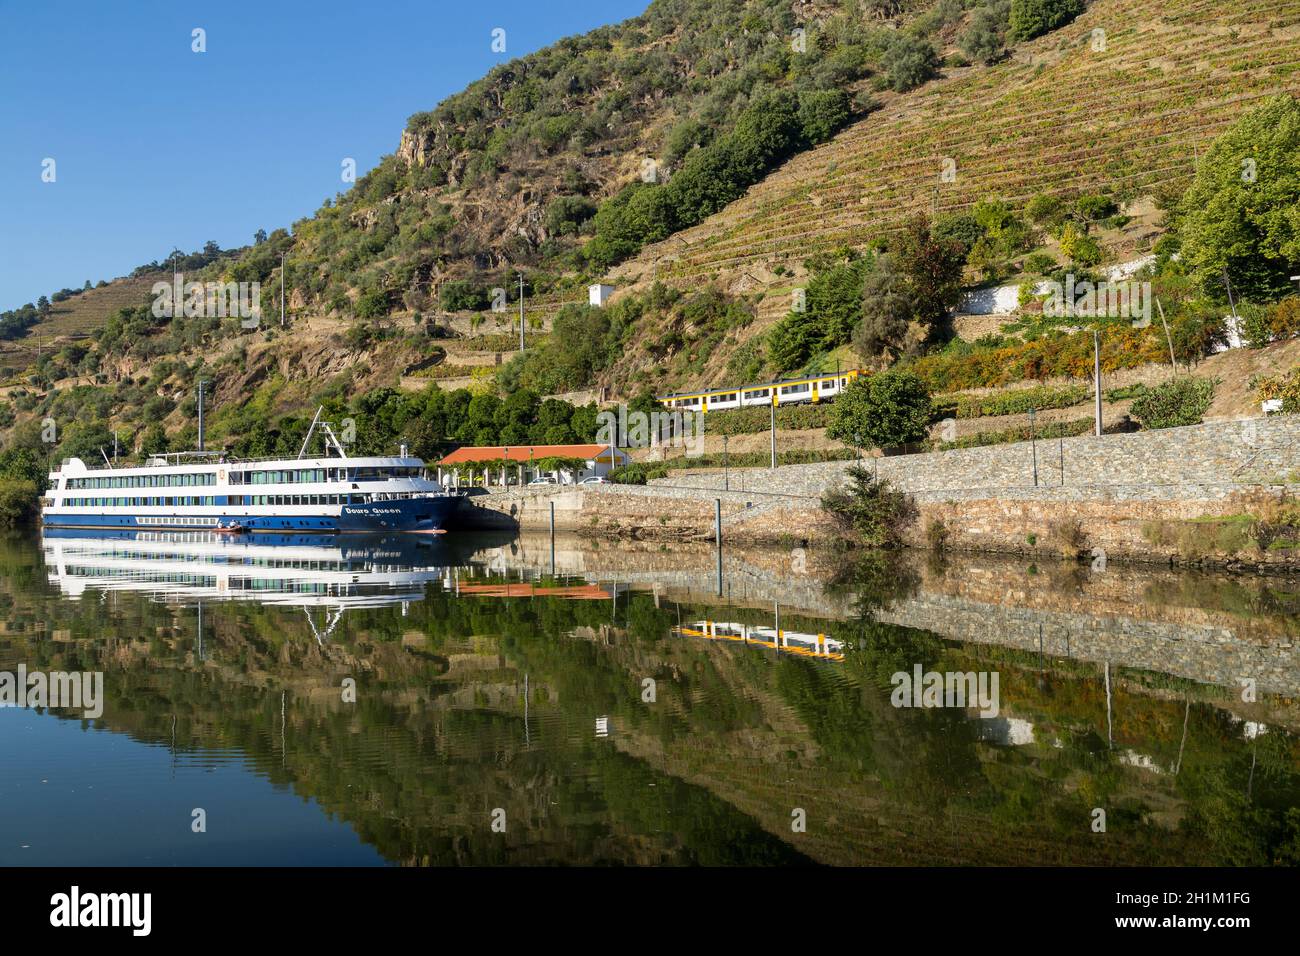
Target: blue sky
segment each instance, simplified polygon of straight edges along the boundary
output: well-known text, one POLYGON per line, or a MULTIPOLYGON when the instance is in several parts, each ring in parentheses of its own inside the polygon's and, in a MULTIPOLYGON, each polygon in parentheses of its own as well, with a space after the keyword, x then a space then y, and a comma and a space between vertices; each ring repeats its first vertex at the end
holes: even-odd
POLYGON ((489 4, 396 0, 369 3, 295 0, 207 2, 0 0, 0 311, 61 289, 123 275, 144 262, 165 258, 174 245, 191 252, 210 239, 225 247, 248 243, 259 227, 270 231, 315 212, 323 199, 349 187, 339 178, 344 157, 356 159, 358 176, 395 148, 407 118, 458 91, 498 63, 532 52, 560 38, 640 14, 650 0, 566 0, 562 3, 496 1, 489 4), (491 51, 492 29, 506 30, 506 53, 491 51), (191 51, 194 28, 206 30, 207 53, 191 51), (43 161, 54 159, 55 182, 42 182, 43 161))

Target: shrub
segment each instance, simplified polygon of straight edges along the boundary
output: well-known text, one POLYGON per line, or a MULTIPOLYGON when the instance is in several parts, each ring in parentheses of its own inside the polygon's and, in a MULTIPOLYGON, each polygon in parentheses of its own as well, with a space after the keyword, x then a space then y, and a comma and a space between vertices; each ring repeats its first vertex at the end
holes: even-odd
POLYGON ((38 490, 35 480, 0 479, 0 527, 14 527, 28 523, 34 519, 37 510, 38 490))
POLYGON ((1018 442, 1029 441, 1033 438, 1044 440, 1082 435, 1091 433, 1095 426, 1092 418, 1059 422, 1051 422, 1040 425, 1033 429, 1028 425, 1007 429, 992 431, 984 431, 960 437, 950 442, 942 442, 937 446, 937 450, 978 447, 1018 442))
POLYGON ((1102 261, 1102 251, 1098 241, 1071 222, 1065 225, 1059 237, 1059 241, 1062 254, 1074 264, 1085 268, 1096 265, 1102 261))
POLYGON ((972 214, 962 214, 944 214, 935 219, 932 229, 932 235, 938 240, 959 242, 968 253, 970 248, 985 235, 985 228, 972 214))
POLYGON ((1277 399, 1282 399, 1282 411, 1288 413, 1300 413, 1300 365, 1289 371, 1285 376, 1276 376, 1259 379, 1251 383, 1257 390, 1257 396, 1261 401, 1277 399))
POLYGON ((804 92, 799 95, 798 119, 803 137, 810 145, 827 141, 846 123, 850 116, 849 97, 843 90, 837 88, 804 92))
POLYGON ((1056 261, 1050 254, 1043 252, 1035 252, 1026 257, 1024 261, 1024 271, 1031 274, 1044 275, 1058 267, 1056 261))
POLYGON ((972 14, 969 25, 959 36, 957 42, 960 49, 973 61, 992 64, 1004 56, 1010 5, 1008 0, 995 0, 995 2, 978 8, 972 14))
POLYGON ((1049 537, 1059 545, 1063 554, 1067 557, 1077 557, 1084 552, 1087 546, 1087 537, 1079 520, 1075 518, 1064 518, 1050 523, 1048 530, 1049 537))
POLYGON ((942 519, 934 518, 928 522, 925 530, 927 545, 932 552, 942 552, 946 549, 949 537, 949 530, 942 519))
POLYGON ((477 311, 487 308, 489 302, 487 289, 466 280, 452 280, 443 283, 440 289, 440 301, 444 311, 477 311))
POLYGON ((1084 8, 1083 0, 1011 0, 1008 26, 1009 36, 1017 42, 1034 38, 1063 26, 1083 12, 1084 8))
POLYGON ((847 469, 848 487, 827 492, 820 503, 848 543, 888 549, 901 547, 906 529, 918 518, 918 511, 912 498, 904 493, 893 490, 887 481, 879 480, 863 466, 853 465, 847 469))
POLYGON ((582 196, 560 196, 551 203, 547 210, 545 224, 549 233, 553 235, 576 235, 585 223, 595 215, 597 207, 594 202, 582 196))
POLYGON ((384 290, 372 290, 362 294, 358 301, 355 314, 359 318, 380 318, 387 315, 389 311, 389 296, 384 290))
POLYGON ((888 87, 897 92, 904 92, 920 85, 935 75, 939 65, 939 59, 934 47, 927 41, 902 32, 894 36, 882 57, 881 63, 888 87))
MULTIPOLYGON (((708 429, 713 433, 734 435, 765 432, 769 430, 771 413, 769 407, 749 407, 740 409, 712 411, 707 413, 708 429)), ((834 404, 820 403, 818 404, 782 405, 776 408, 776 419, 778 427, 785 429, 810 429, 827 427, 834 404)))
POLYGON ((1032 409, 1036 410, 1066 408, 1080 404, 1088 399, 1093 392, 1089 386, 1068 386, 1060 388, 1040 387, 1022 388, 981 396, 958 395, 955 402, 955 417, 960 418, 973 418, 1027 413, 1032 409))
POLYGON ((1265 308, 1246 303, 1238 303, 1238 313, 1242 318, 1241 333, 1251 348, 1262 348, 1274 341, 1280 341, 1300 334, 1300 297, 1291 296, 1265 308))
POLYGON ((1202 377, 1180 376, 1150 388, 1148 392, 1134 401, 1129 413, 1146 428, 1154 429, 1198 424, 1202 422, 1204 413, 1212 403, 1217 380, 1202 377))

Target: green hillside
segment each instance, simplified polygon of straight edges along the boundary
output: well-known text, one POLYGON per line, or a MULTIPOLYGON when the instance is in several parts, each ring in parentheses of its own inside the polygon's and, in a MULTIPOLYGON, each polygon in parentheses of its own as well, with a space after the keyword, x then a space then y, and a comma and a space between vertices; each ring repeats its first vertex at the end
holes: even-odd
MULTIPOLYGON (((1293 98, 1300 55, 1300 1, 1168 0, 1156 12, 1136 0, 868 0, 787 5, 771 0, 655 0, 643 15, 510 62, 407 124, 395 152, 314 215, 235 251, 209 246, 178 261, 188 279, 261 283, 263 315, 276 317, 283 256, 290 324, 244 329, 236 318, 153 316, 146 296, 167 262, 143 265, 133 277, 3 316, 0 479, 37 481, 52 455, 92 455, 114 439, 135 453, 191 444, 195 381, 210 382, 209 438, 243 455, 295 451, 314 405, 358 422, 360 447, 381 449, 403 439, 426 458, 457 444, 591 439, 598 395, 650 404, 652 393, 854 365, 906 368, 945 402, 1026 383, 1073 389, 1091 366, 1091 325, 1103 330, 1102 368, 1135 376, 1115 402, 1137 401, 1165 362, 1192 371, 1226 341, 1225 314, 1236 308, 1257 360, 1219 408, 1257 408, 1259 396, 1300 400, 1288 342, 1300 333, 1300 304, 1287 285, 1300 254, 1293 210, 1300 201, 1300 108, 1293 98), (1154 258, 1135 278, 1150 283, 1161 313, 1143 328, 1115 318, 1069 322, 1044 314, 1038 282, 1103 278, 1108 267, 1146 254, 1154 258), (964 288, 1019 283, 1018 311, 973 323, 952 315, 964 288), (525 281, 528 351, 517 355, 515 270, 525 281), (617 288, 607 308, 586 306, 586 284, 601 278, 617 288), (505 289, 505 309, 492 308, 492 288, 505 289), (41 440, 53 419, 58 441, 41 440)), ((1023 430, 1015 403, 971 441, 1006 440, 1023 430)))

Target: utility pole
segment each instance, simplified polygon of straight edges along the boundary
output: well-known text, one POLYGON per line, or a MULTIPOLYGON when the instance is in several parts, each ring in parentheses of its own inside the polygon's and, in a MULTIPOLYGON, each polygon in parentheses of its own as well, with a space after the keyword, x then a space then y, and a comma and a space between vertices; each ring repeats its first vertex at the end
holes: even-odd
POLYGON ((280 258, 281 258, 280 293, 280 324, 283 329, 286 324, 285 297, 285 281, 286 253, 282 252, 280 258))
POLYGON ((1162 322, 1166 336, 1171 362, 1171 368, 1175 377, 1177 374, 1177 368, 1173 346, 1168 324, 1160 301, 1157 297, 1156 303, 1162 322))
POLYGON ((1235 303, 1231 288, 1230 279, 1226 267, 1223 272, 1223 275, 1232 313, 1235 325, 1239 321, 1235 307, 1235 303))
POLYGON ((771 416, 771 430, 770 434, 771 438, 771 468, 775 469, 777 465, 776 434, 775 410, 776 412, 775 385, 773 388, 773 399, 770 406, 771 416))
POLYGON ((1036 447, 1035 409, 1031 407, 1029 411, 1031 438, 1031 446, 1033 458, 1033 476, 1034 486, 1037 487, 1039 483, 1038 466, 1036 447))
POLYGON ((524 325, 525 321, 524 310, 524 282, 522 272, 518 272, 519 292, 519 315, 520 337, 520 352, 524 351, 525 347, 525 332, 524 325))
POLYGON ((729 490, 729 470, 728 441, 729 435, 725 432, 723 436, 724 446, 724 490, 729 490))
POLYGON ((1102 436, 1102 402, 1099 345, 1099 332, 1094 329, 1094 375, 1095 397, 1095 436, 1102 436))
POLYGON ((205 381, 200 379, 198 383, 198 451, 204 451, 204 391, 205 381))
POLYGON ((182 301, 183 297, 179 279, 179 273, 177 268, 180 251, 178 247, 174 247, 172 258, 173 264, 173 301, 171 307, 171 317, 179 317, 183 315, 183 310, 182 301))

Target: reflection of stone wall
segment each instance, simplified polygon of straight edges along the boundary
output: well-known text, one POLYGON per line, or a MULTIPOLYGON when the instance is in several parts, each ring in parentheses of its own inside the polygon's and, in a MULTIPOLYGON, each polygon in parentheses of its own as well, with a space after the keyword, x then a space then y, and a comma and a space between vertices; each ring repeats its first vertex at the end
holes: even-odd
MULTIPOLYGON (((1043 629, 1043 652, 1049 659, 1064 657, 1159 672, 1237 691, 1241 677, 1254 677, 1261 693, 1300 697, 1300 657, 1284 607, 1250 613, 1261 602, 1264 583, 1252 577, 1159 570, 1090 571, 1071 564, 1059 564, 1030 575, 1023 562, 989 556, 950 561, 941 573, 907 561, 922 583, 914 596, 896 601, 876 617, 889 623, 930 631, 950 640, 999 645, 1037 653, 1039 626, 1043 629)), ((770 548, 724 548, 722 597, 717 596, 716 551, 708 544, 684 543, 664 549, 658 543, 616 541, 578 544, 572 536, 557 536, 556 572, 657 591, 670 599, 706 604, 781 607, 839 621, 854 615, 853 594, 829 593, 825 585, 835 567, 826 554, 792 552, 770 548)), ((513 546, 485 551, 476 557, 495 567, 549 572, 549 535, 524 535, 513 546)), ((1294 725, 1298 715, 1270 710, 1266 719, 1294 725)), ((1249 706, 1233 708, 1250 715, 1249 706)))
POLYGON ((1159 672, 1239 690, 1241 678, 1255 678, 1259 692, 1295 696, 1300 693, 1300 650, 1289 643, 1270 645, 1241 640, 1231 629, 1215 625, 1189 626, 1183 623, 1080 612, 1052 611, 975 602, 945 594, 924 592, 915 598, 901 601, 877 617, 889 623, 932 631, 949 639, 1039 651, 1039 626, 1043 635, 1043 653, 1049 658, 1068 657, 1159 672))

